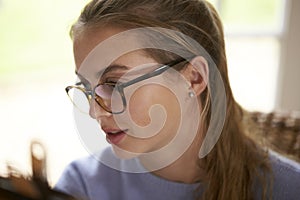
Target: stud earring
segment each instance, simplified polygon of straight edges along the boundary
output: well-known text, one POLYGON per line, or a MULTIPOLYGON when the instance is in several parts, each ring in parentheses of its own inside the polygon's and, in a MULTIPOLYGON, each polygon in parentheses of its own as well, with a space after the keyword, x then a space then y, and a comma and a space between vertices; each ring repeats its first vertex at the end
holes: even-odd
POLYGON ((195 96, 195 93, 192 91, 189 92, 189 97, 192 98, 195 96))

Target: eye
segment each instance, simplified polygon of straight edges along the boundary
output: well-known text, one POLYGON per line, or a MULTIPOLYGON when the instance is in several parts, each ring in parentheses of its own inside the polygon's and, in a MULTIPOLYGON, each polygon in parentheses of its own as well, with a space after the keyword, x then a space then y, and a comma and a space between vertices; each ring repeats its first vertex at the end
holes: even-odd
POLYGON ((118 82, 118 80, 112 80, 106 79, 108 80, 105 80, 104 84, 111 85, 115 86, 118 82))
POLYGON ((115 77, 111 78, 106 78, 103 83, 104 84, 111 85, 112 87, 116 87, 115 86, 123 83, 125 81, 123 81, 118 77, 115 77))
POLYGON ((104 99, 110 99, 114 90, 115 87, 117 83, 115 82, 107 82, 102 84, 101 84, 96 87, 95 90, 96 95, 104 99))
POLYGON ((121 84, 122 82, 126 82, 126 78, 123 77, 124 73, 117 72, 119 73, 114 72, 111 72, 107 73, 103 75, 102 76, 98 81, 98 84, 108 83, 109 84, 121 84))

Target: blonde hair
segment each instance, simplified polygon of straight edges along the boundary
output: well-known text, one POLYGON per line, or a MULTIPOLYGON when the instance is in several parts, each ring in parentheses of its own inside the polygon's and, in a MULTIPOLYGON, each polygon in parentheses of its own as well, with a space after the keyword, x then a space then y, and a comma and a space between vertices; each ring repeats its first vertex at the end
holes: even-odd
MULTIPOLYGON (((254 199, 254 184, 258 184, 262 189, 262 198, 266 199, 269 191, 268 173, 270 169, 268 158, 266 153, 255 144, 251 139, 246 136, 242 122, 242 109, 235 100, 232 93, 228 77, 223 28, 221 21, 216 11, 212 5, 206 1, 202 0, 96 0, 92 0, 83 10, 78 20, 71 29, 71 34, 74 38, 86 29, 96 29, 104 24, 127 28, 152 27, 160 27, 179 31, 197 41, 206 50, 217 66, 224 83, 226 94, 226 117, 223 130, 217 143, 213 149, 201 162, 204 162, 204 169, 208 177, 204 194, 196 199, 203 199, 208 200, 219 199, 229 200, 254 199)), ((205 127, 208 127, 211 114, 210 103, 210 92, 207 88, 200 98, 204 108, 203 114, 205 121, 205 127)), ((149 49, 145 51, 155 59, 161 62, 165 62, 174 59, 174 55, 166 52, 149 49)), ((190 48, 181 43, 186 49, 190 48)))

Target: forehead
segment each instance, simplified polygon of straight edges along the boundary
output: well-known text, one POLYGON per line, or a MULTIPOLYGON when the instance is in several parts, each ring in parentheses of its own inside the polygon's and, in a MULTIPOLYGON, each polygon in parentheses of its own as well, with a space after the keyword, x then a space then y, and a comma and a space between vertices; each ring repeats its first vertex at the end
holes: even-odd
POLYGON ((84 60, 93 49, 102 42, 115 35, 123 31, 122 29, 110 27, 104 28, 100 28, 100 27, 97 29, 86 29, 75 36, 73 42, 73 50, 76 68, 78 69, 80 67, 84 60))
MULTIPOLYGON (((99 77, 98 74, 104 71, 107 67, 114 66, 125 66, 129 69, 137 66, 156 63, 154 59, 147 55, 144 50, 136 50, 124 53, 120 52, 120 50, 124 45, 126 49, 126 42, 130 43, 127 41, 113 41, 115 35, 124 31, 124 29, 107 27, 108 28, 91 29, 85 31, 78 35, 74 38, 74 55, 76 67, 76 72, 86 78, 92 80, 94 76, 99 77)), ((132 41, 130 44, 134 43, 136 41, 132 41)), ((131 41, 130 37, 129 41, 131 41)))

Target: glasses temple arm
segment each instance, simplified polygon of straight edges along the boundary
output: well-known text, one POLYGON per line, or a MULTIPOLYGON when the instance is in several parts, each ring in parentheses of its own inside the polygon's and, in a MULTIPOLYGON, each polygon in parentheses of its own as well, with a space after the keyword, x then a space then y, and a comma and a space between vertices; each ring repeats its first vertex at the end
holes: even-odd
POLYGON ((164 65, 158 68, 153 71, 143 75, 125 83, 120 84, 119 87, 125 88, 136 83, 150 78, 153 77, 157 76, 161 74, 167 70, 171 67, 172 67, 186 60, 187 59, 182 58, 178 60, 176 60, 168 64, 164 64, 164 65))

